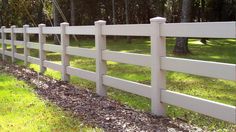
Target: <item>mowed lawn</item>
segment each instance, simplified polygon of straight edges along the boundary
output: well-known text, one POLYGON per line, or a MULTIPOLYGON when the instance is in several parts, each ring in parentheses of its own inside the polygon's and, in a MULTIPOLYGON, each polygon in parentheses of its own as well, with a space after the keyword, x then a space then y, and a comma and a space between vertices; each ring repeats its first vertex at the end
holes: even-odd
MULTIPOLYGON (((236 106, 236 83, 232 81, 204 77, 181 73, 175 72, 167 72, 167 89, 191 95, 215 101, 236 106)), ((204 60, 236 64, 236 39, 209 39, 207 45, 202 44, 198 39, 190 39, 189 43, 189 47, 192 52, 192 55, 182 56, 177 56, 173 55, 172 51, 176 40, 172 38, 167 38, 167 56, 172 56, 184 58, 188 58, 200 60, 204 60)), ((173 118, 180 118, 194 124, 196 124, 202 127, 206 127, 210 130, 215 130, 229 131, 233 130, 236 126, 232 124, 209 117, 173 106, 167 106, 167 115, 173 118)), ((108 61, 108 69, 107 74, 116 77, 146 84, 150 84, 150 68, 118 63, 114 62, 108 61)), ((109 38, 107 42, 107 48, 110 50, 115 51, 146 54, 150 54, 150 42, 148 38, 133 38, 132 43, 127 43, 126 39, 120 38, 114 40, 109 38)), ((124 92, 109 87, 108 93, 109 97, 119 101, 131 107, 146 111, 150 111, 150 100, 146 98, 124 92)), ((86 70, 95 71, 95 60, 82 57, 71 56, 71 66, 84 69, 86 70)), ((95 90, 95 83, 72 76, 71 83, 90 89, 95 90)), ((94 48, 94 43, 93 39, 87 39, 79 38, 79 42, 72 41, 70 45, 75 47, 79 46, 85 48, 94 48)), ((49 52, 47 55, 47 59, 60 64, 60 53, 53 53, 49 52)), ((49 68, 45 74, 57 79, 60 79, 60 73, 52 70, 49 68)), ((35 50, 31 50, 31 55, 37 57, 39 52, 35 50)), ((34 68, 37 72, 40 68, 34 64, 30 64, 29 67, 34 68)), ((22 48, 17 51, 22 53, 22 48)), ((20 60, 18 63, 23 64, 20 60)))
POLYGON ((19 81, 15 78, 5 73, 0 72, 0 131, 3 132, 19 132, 26 131, 30 132, 39 131, 100 131, 100 129, 92 128, 81 123, 78 119, 72 118, 69 114, 64 112, 56 106, 46 101, 41 99, 34 93, 33 88, 22 81, 19 81))

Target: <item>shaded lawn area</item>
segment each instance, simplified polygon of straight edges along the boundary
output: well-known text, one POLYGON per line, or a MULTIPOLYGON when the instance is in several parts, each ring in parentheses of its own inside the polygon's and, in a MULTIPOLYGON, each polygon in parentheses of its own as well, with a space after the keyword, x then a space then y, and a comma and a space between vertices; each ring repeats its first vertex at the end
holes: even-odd
POLYGON ((71 117, 68 113, 64 113, 61 109, 54 105, 46 101, 42 100, 34 93, 33 88, 22 81, 19 81, 14 77, 0 71, 0 132, 7 131, 95 131, 99 131, 99 129, 90 127, 83 124, 77 119, 71 117))
MULTIPOLYGON (((167 72, 167 89, 191 95, 215 101, 236 106, 236 82, 204 77, 181 73, 175 72, 167 72)), ((171 38, 167 38, 167 56, 173 56, 177 57, 194 59, 229 63, 236 64, 236 39, 209 39, 207 45, 203 45, 198 39, 190 39, 189 46, 192 53, 191 55, 183 56, 176 56, 171 53, 175 43, 175 39, 171 38)), ((198 125, 202 127, 207 126, 209 130, 220 129, 225 129, 229 131, 236 127, 235 125, 215 119, 193 112, 172 106, 167 106, 167 115, 174 118, 179 118, 198 125)), ((131 65, 108 61, 108 69, 107 74, 116 77, 146 84, 150 84, 150 68, 131 65)), ((150 54, 150 42, 148 38, 133 39, 133 41, 130 45, 125 39, 118 39, 116 40, 108 39, 107 44, 107 48, 114 51, 127 52, 145 54, 150 54)), ((115 89, 109 88, 108 93, 109 97, 117 100, 132 107, 146 111, 150 111, 150 100, 146 98, 124 92, 115 89)), ((95 60, 82 57, 71 56, 71 66, 84 69, 86 70, 95 71, 95 60)), ((71 81, 73 84, 90 89, 95 90, 95 83, 72 76, 71 81)), ((79 39, 79 42, 72 41, 70 45, 77 47, 79 46, 85 48, 94 48, 94 41, 90 39, 79 39)), ((60 64, 60 53, 47 53, 47 59, 60 64)), ((48 69, 45 74, 57 79, 60 79, 61 73, 48 69)), ((35 50, 31 50, 31 55, 37 57, 39 52, 35 50)), ((29 67, 34 68, 37 72, 40 68, 34 64, 30 64, 29 67)), ((23 52, 20 48, 18 52, 23 52)), ((22 61, 17 63, 22 64, 22 61)))

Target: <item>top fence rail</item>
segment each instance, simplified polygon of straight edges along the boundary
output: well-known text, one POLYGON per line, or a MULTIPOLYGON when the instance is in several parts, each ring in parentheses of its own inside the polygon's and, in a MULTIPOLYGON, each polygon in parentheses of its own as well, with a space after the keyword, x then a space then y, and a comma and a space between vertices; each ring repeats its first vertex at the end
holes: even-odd
MULTIPOLYGON (((205 22, 201 23, 167 23, 161 24, 160 29, 160 35, 164 37, 184 37, 205 38, 236 38, 236 22, 205 22)), ((124 25, 103 25, 102 28, 102 35, 107 35, 107 36, 111 35, 118 36, 150 36, 151 34, 150 30, 152 30, 152 28, 150 24, 128 24, 124 25)), ((66 27, 66 34, 71 35, 95 35, 95 26, 70 26, 66 27)), ((61 31, 60 27, 43 27, 42 31, 44 35, 45 34, 59 34, 62 32, 61 31)), ((26 30, 26 33, 33 34, 37 34, 39 29, 36 27, 31 27, 26 30)), ((23 28, 15 28, 14 33, 23 33, 23 28)), ((5 28, 3 33, 11 33, 11 29, 9 28, 5 28)))

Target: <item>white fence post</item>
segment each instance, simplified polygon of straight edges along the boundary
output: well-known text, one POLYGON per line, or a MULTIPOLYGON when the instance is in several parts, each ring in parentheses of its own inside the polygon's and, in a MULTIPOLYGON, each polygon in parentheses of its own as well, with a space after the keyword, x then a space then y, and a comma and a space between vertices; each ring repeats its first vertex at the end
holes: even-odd
POLYGON ((106 88, 104 84, 103 86, 103 75, 106 74, 107 69, 106 65, 106 61, 102 60, 102 51, 106 49, 106 36, 102 35, 102 26, 106 24, 106 21, 100 20, 95 22, 95 38, 96 54, 96 91, 98 95, 102 96, 106 96, 106 88))
POLYGON ((5 59, 5 52, 6 48, 5 41, 6 36, 4 32, 5 26, 3 26, 1 27, 1 31, 2 45, 2 56, 3 62, 5 59))
POLYGON ((24 64, 27 65, 28 61, 29 49, 27 48, 27 44, 29 41, 29 34, 27 34, 27 27, 28 29, 29 25, 24 25, 23 28, 23 32, 24 46, 24 64))
POLYGON ((166 85, 165 73, 162 69, 161 71, 161 58, 162 56, 166 56, 166 50, 165 37, 161 37, 160 34, 161 28, 160 30, 161 24, 165 23, 166 19, 164 18, 158 17, 157 17, 150 19, 150 20, 152 28, 151 39, 151 63, 152 61, 151 70, 151 84, 152 90, 151 103, 151 107, 152 113, 157 114, 155 115, 161 116, 165 115, 165 110, 164 105, 161 101, 161 90, 164 89, 165 89, 166 85))
POLYGON ((12 26, 11 27, 11 45, 12 59, 12 63, 16 62, 15 61, 15 55, 14 55, 16 51, 16 45, 15 44, 16 36, 14 32, 14 28, 17 26, 14 25, 12 26))
POLYGON ((60 36, 61 40, 62 52, 61 56, 62 66, 62 80, 65 81, 69 81, 70 77, 67 73, 67 69, 66 71, 67 66, 71 65, 70 64, 69 55, 66 54, 66 49, 69 45, 70 41, 69 43, 69 35, 68 35, 64 32, 66 32, 66 27, 70 26, 68 25, 70 24, 65 22, 60 24, 61 30, 61 38, 60 36))
POLYGON ((44 73, 46 71, 46 67, 42 66, 44 65, 44 60, 46 60, 46 55, 44 49, 44 45, 46 41, 46 36, 42 33, 43 29, 44 26, 45 28, 45 24, 39 24, 38 28, 39 26, 39 35, 38 33, 39 37, 39 51, 40 65, 40 73, 44 73))

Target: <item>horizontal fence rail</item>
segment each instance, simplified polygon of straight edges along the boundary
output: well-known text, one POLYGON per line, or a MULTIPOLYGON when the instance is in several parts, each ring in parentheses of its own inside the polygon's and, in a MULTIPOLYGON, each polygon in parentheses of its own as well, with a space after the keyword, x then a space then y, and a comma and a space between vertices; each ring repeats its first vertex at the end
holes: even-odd
POLYGON ((177 106, 187 109, 204 114, 210 116, 221 119, 226 121, 233 122, 235 123, 235 119, 236 115, 235 108, 234 106, 227 105, 220 103, 215 102, 188 95, 175 92, 167 90, 162 90, 161 93, 162 93, 161 100, 162 102, 177 106))
POLYGON ((40 59, 35 57, 28 56, 28 61, 34 64, 38 64, 39 66, 40 62, 40 59))
POLYGON ((27 28, 26 33, 31 34, 38 34, 39 32, 39 28, 37 27, 29 27, 31 28, 27 28))
POLYGON ((111 35, 128 36, 150 36, 151 34, 150 32, 151 28, 150 24, 132 24, 128 25, 107 25, 103 27, 102 34, 105 35, 111 35))
POLYGON ((15 58, 19 59, 20 60, 24 60, 24 56, 25 57, 23 54, 15 53, 15 58))
POLYGON ((11 28, 6 28, 5 30, 4 28, 4 33, 11 33, 11 28))
POLYGON ((14 33, 23 33, 23 28, 15 28, 14 31, 14 33))
POLYGON ((24 41, 17 41, 16 39, 15 44, 16 45, 24 46, 24 41))
POLYGON ((0 54, 2 54, 2 59, 5 60, 5 56, 11 56, 13 63, 15 58, 25 61, 25 64, 30 63, 40 65, 40 71, 43 72, 48 68, 61 72, 63 81, 69 81, 69 76, 75 76, 92 81, 96 83, 97 94, 102 95, 106 95, 106 86, 112 87, 121 90, 149 98, 151 101, 152 113, 159 115, 164 115, 165 111, 163 103, 173 105, 187 109, 216 118, 233 123, 236 123, 236 107, 188 95, 166 90, 165 77, 164 71, 173 71, 208 77, 217 78, 236 81, 236 64, 231 64, 215 62, 187 59, 171 57, 166 57, 165 40, 166 37, 185 37, 208 38, 236 38, 236 22, 218 22, 196 23, 165 23, 165 19, 157 17, 150 20, 151 24, 138 24, 116 25, 106 25, 104 21, 97 21, 93 26, 70 26, 66 23, 62 23, 60 27, 47 27, 41 23, 39 27, 30 27, 26 25, 22 28, 17 28, 13 26, 9 28, 2 27, 0 31, 1 33, 1 43, 0 54), (126 53, 115 51, 106 50, 106 36, 114 36, 148 36, 151 40, 151 55, 138 54, 134 53, 126 53), (151 68, 151 86, 106 75, 106 61, 111 61, 128 64, 148 67, 151 68), (91 35, 95 36, 95 49, 73 47, 69 45, 69 35, 91 35), (96 72, 81 69, 70 66, 69 59, 70 56, 79 56, 88 58, 92 58, 96 60, 96 72), (46 60, 46 52, 53 52, 60 53, 62 58, 62 63, 59 64, 46 60), (46 34, 59 34, 60 36, 61 45, 49 44, 46 43, 46 34), (29 38, 29 34, 37 34, 39 38, 39 42, 31 42, 29 38), (29 53, 32 48, 39 51, 39 57, 32 57, 29 53), (18 45, 24 48, 24 53, 22 54, 16 52, 16 46, 18 45), (25 40, 21 41, 16 39, 16 33, 23 34, 25 40), (11 34, 11 39, 6 39, 6 34, 11 34), (11 46, 11 50, 5 48, 7 44, 11 46))
POLYGON ((62 53, 62 47, 58 45, 50 44, 44 44, 44 47, 43 47, 45 51, 49 51, 54 52, 62 53))
POLYGON ((150 55, 137 54, 131 53, 125 53, 110 51, 104 51, 102 52, 103 60, 106 60, 113 61, 117 62, 129 64, 137 65, 150 67, 151 65, 151 59, 150 55))
POLYGON ((85 57, 90 58, 96 58, 96 51, 92 49, 84 48, 72 47, 68 46, 66 49, 66 53, 69 55, 72 55, 85 57))
POLYGON ((27 48, 32 49, 39 49, 39 43, 33 42, 27 42, 27 48))
POLYGON ((143 96, 149 98, 151 97, 151 90, 150 86, 134 82, 125 80, 123 79, 121 79, 109 76, 105 75, 107 76, 103 76, 103 83, 108 86, 120 89, 121 90, 132 93, 143 96))
POLYGON ((192 74, 202 76, 217 78, 229 80, 236 81, 236 64, 231 64, 215 62, 203 61, 198 60, 186 59, 170 57, 162 57, 161 60, 161 69, 165 70, 174 71, 192 74))
POLYGON ((88 70, 83 70, 81 69, 68 66, 66 69, 68 74, 70 75, 77 76, 82 77, 80 78, 86 79, 92 81, 94 81, 95 83, 96 79, 96 75, 95 72, 87 71, 88 70))
POLYGON ((70 27, 67 27, 65 32, 67 33, 65 34, 78 35, 95 35, 95 27, 93 26, 69 26, 70 27))
POLYGON ((173 23, 163 24, 161 27, 161 36, 172 37, 185 37, 204 38, 235 38, 236 36, 236 29, 235 31, 236 26, 236 22, 205 22, 201 23, 173 23))
POLYGON ((5 39, 7 40, 4 40, 6 44, 11 44, 11 40, 5 39))
POLYGON ((43 27, 42 32, 44 34, 60 34, 61 32, 61 31, 60 27, 43 27))

